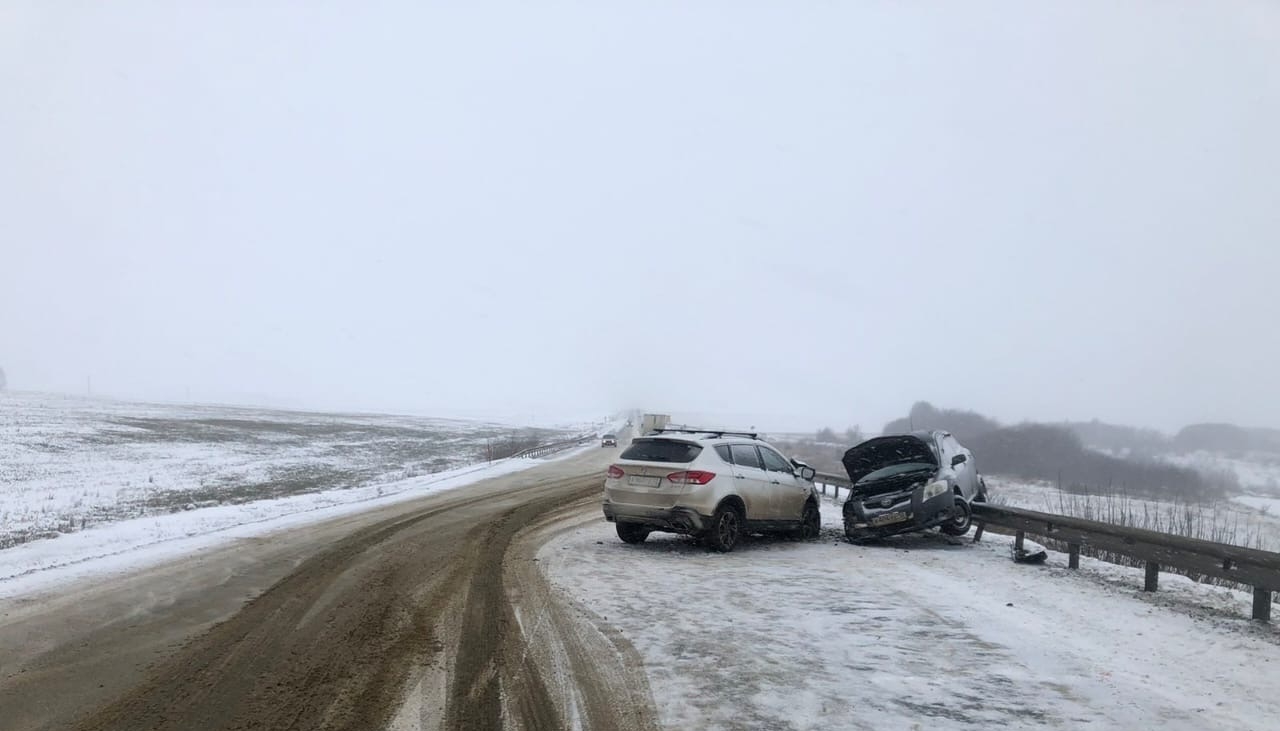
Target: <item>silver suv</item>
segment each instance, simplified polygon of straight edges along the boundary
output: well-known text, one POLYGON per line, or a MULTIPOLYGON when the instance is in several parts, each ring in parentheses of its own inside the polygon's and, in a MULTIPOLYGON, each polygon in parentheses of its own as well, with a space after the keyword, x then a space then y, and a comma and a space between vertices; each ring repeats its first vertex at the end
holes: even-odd
POLYGON ((663 429, 652 435, 635 439, 608 470, 604 493, 603 510, 606 520, 616 523, 617 535, 628 544, 642 543, 653 530, 696 536, 716 551, 730 552, 744 533, 787 530, 807 539, 817 537, 820 527, 819 500, 813 484, 814 469, 800 462, 787 459, 755 433, 716 431, 663 429))

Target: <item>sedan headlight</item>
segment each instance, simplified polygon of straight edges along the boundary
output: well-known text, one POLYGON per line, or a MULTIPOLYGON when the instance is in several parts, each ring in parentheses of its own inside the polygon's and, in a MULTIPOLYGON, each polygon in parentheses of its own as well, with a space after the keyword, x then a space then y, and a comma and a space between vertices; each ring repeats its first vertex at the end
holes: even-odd
POLYGON ((948 484, 944 479, 927 484, 924 488, 923 495, 923 500, 928 500, 944 494, 950 490, 948 484))

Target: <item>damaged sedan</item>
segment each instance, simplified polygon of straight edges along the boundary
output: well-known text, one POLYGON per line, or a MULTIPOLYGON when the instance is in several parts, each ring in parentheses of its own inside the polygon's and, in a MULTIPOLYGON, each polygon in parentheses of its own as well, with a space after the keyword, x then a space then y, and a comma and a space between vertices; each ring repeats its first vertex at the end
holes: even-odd
POLYGON ((866 441, 848 450, 842 460, 852 485, 850 496, 842 508, 846 536, 852 543, 937 527, 947 535, 960 536, 968 532, 972 523, 971 503, 986 501, 986 489, 972 454, 946 431, 919 431, 907 434, 887 435, 866 441))

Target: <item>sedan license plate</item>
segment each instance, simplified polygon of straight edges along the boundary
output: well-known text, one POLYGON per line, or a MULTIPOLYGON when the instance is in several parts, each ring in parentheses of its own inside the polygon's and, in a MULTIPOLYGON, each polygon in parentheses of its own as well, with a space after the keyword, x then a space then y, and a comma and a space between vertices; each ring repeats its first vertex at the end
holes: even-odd
POLYGON ((906 521, 910 519, 910 514, 903 512, 894 512, 877 516, 868 522, 869 526, 877 527, 906 521))
POLYGON ((662 478, 654 476, 647 476, 633 475, 628 478, 628 484, 633 486, 650 487, 659 487, 662 478))

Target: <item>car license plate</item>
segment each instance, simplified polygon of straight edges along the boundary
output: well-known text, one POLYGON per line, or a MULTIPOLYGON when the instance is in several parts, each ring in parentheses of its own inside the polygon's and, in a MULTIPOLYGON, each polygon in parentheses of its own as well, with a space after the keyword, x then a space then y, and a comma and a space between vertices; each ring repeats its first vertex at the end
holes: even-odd
POLYGON ((662 478, 654 476, 647 476, 633 475, 628 478, 628 484, 633 486, 650 487, 659 487, 662 478))
POLYGON ((876 527, 907 521, 910 517, 910 513, 900 512, 894 512, 877 516, 869 521, 869 525, 876 527))

